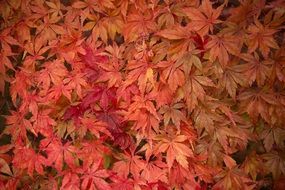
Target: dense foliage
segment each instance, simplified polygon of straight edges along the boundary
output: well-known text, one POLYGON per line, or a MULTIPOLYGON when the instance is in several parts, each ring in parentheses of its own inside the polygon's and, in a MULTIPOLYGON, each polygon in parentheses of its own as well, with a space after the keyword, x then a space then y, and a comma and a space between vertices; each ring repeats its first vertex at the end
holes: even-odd
POLYGON ((284 189, 285 161, 284 143, 285 131, 285 2, 281 0, 266 1, 262 0, 215 0, 46 0, 0 0, 0 106, 2 116, 0 122, 0 189, 83 190, 170 190, 227 189, 236 190, 259 189, 284 189))

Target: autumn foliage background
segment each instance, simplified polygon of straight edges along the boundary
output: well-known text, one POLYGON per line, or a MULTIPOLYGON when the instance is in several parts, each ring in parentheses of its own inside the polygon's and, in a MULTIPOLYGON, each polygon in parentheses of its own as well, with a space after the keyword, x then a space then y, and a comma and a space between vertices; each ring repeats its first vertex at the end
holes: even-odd
POLYGON ((284 143, 285 135, 285 26, 285 3, 281 0, 229 0, 223 1, 193 0, 0 0, 0 110, 0 189, 83 190, 168 190, 229 189, 233 190, 260 189, 284 189, 285 161, 284 143))

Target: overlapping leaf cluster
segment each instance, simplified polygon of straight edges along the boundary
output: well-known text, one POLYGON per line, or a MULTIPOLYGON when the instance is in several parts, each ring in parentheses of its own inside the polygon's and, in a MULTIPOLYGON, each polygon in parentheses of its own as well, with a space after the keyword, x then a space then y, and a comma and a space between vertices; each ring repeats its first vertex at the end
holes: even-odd
POLYGON ((0 2, 1 23, 0 44, 0 74, 1 110, 5 117, 5 124, 1 124, 0 169, 0 189, 80 189, 113 190, 220 189, 240 189, 281 188, 285 173, 285 154, 284 150, 285 128, 285 26, 285 5, 283 0, 266 1, 262 0, 230 1, 189 0, 11 0, 0 2))

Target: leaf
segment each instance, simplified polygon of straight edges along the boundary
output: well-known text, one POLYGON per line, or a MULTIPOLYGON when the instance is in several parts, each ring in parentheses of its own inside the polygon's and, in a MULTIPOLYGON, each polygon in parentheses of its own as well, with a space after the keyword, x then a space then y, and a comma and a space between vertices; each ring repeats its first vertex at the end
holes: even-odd
POLYGON ((160 110, 161 113, 164 114, 164 124, 166 127, 169 123, 170 119, 171 119, 175 126, 179 128, 180 126, 180 121, 185 121, 183 122, 187 123, 187 120, 183 113, 178 109, 180 109, 184 107, 184 104, 180 103, 177 103, 170 106, 166 106, 168 105, 162 106, 162 108, 160 110))
POLYGON ((273 147, 274 142, 278 147, 282 148, 284 147, 284 143, 283 140, 285 137, 285 131, 284 129, 275 127, 276 128, 270 128, 266 129, 261 133, 261 137, 263 140, 264 146, 266 151, 269 152, 270 152, 273 147))
POLYGON ((144 61, 139 61, 133 60, 128 63, 127 68, 130 72, 129 72, 124 85, 127 86, 137 81, 139 89, 142 94, 144 94, 146 90, 148 84, 153 87, 155 82, 154 79, 154 73, 152 68, 148 63, 144 61))
POLYGON ((170 40, 187 40, 188 37, 189 39, 191 32, 190 34, 188 29, 187 31, 185 27, 178 26, 173 29, 167 29, 157 32, 156 35, 157 35, 170 40))
POLYGON ((238 98, 241 101, 243 101, 244 109, 254 121, 256 121, 258 116, 261 115, 261 117, 265 120, 269 122, 270 121, 268 113, 268 104, 275 104, 276 102, 275 97, 271 94, 261 90, 249 90, 240 94, 238 98))
POLYGON ((82 92, 82 88, 86 88, 88 85, 85 79, 84 80, 85 75, 83 74, 74 74, 76 75, 71 75, 63 80, 63 83, 68 87, 66 88, 75 89, 76 94, 80 97, 78 98, 82 98, 83 96, 82 92))
POLYGON ((62 171, 64 162, 70 167, 75 167, 74 159, 74 155, 76 152, 76 148, 69 142, 63 145, 62 143, 57 140, 54 140, 47 146, 46 151, 48 156, 47 160, 47 164, 49 165, 53 163, 54 163, 54 167, 59 171, 62 171))
POLYGON ((46 98, 48 99, 46 100, 51 100, 55 101, 59 100, 62 95, 65 96, 71 103, 71 94, 72 88, 70 86, 66 85, 61 82, 62 83, 60 83, 56 85, 55 85, 49 89, 48 94, 46 98))
POLYGON ((12 172, 9 166, 10 156, 9 156, 6 154, 4 153, 6 153, 12 149, 13 147, 10 145, 2 145, 4 146, 0 146, 0 172, 12 176, 12 172))
POLYGON ((33 116, 32 119, 33 121, 34 119, 33 127, 35 130, 35 131, 37 134, 40 133, 44 136, 47 137, 51 137, 53 133, 52 132, 52 127, 56 125, 56 124, 55 120, 50 117, 49 114, 50 114, 52 110, 51 109, 47 109, 45 110, 41 110, 37 115, 37 117, 33 116))
MULTIPOLYGON (((232 65, 227 67, 226 67, 222 77, 220 81, 219 82, 220 85, 227 90, 228 94, 234 99, 236 99, 236 95, 238 87, 240 87, 237 85, 244 86, 245 86, 246 82, 244 79, 244 77, 241 66, 239 65, 232 65)), ((235 63, 237 62, 232 62, 235 63)))
POLYGON ((113 138, 111 134, 107 129, 107 124, 105 122, 99 121, 93 116, 91 115, 84 115, 84 117, 80 119, 81 124, 81 128, 79 129, 80 133, 79 133, 81 137, 84 137, 86 134, 87 129, 94 135, 98 138, 100 138, 101 135, 99 134, 104 134, 112 138, 113 138))
POLYGON ((174 92, 175 92, 178 87, 183 85, 185 81, 185 77, 182 69, 178 62, 162 61, 163 62, 159 62, 157 65, 158 68, 161 68, 162 71, 161 76, 161 81, 166 84, 168 84, 171 91, 174 92))
POLYGON ((278 179, 282 173, 284 176, 285 172, 285 162, 282 156, 282 151, 281 153, 275 152, 277 151, 272 151, 272 152, 265 154, 261 157, 265 160, 265 165, 268 172, 272 173, 274 179, 278 179))
POLYGON ((221 35, 217 34, 219 35, 214 35, 210 36, 211 38, 207 44, 206 44, 205 48, 210 50, 209 53, 209 58, 213 63, 217 58, 223 67, 229 64, 230 57, 229 53, 234 54, 239 54, 240 49, 241 48, 237 46, 236 42, 236 38, 230 35, 221 35))
POLYGON ((27 169, 27 172, 31 178, 32 177, 34 176, 34 171, 38 172, 39 174, 44 175, 44 170, 43 166, 48 164, 45 157, 39 154, 35 153, 33 149, 24 147, 17 147, 17 149, 15 149, 15 155, 13 161, 12 161, 15 166, 21 169, 27 169))
POLYGON ((218 7, 217 9, 213 9, 212 7, 212 3, 208 0, 204 0, 206 1, 202 1, 202 3, 197 10, 197 8, 190 7, 185 9, 185 13, 190 20, 191 20, 190 24, 193 28, 195 30, 202 36, 205 36, 209 31, 213 32, 213 28, 214 24, 220 23, 220 19, 219 21, 218 18, 220 15, 223 8, 223 6, 218 7))
POLYGON ((77 174, 73 172, 72 172, 68 171, 70 172, 65 172, 65 175, 63 177, 62 184, 60 188, 60 190, 65 190, 63 189, 72 190, 79 190, 80 188, 80 180, 77 174))
POLYGON ((99 66, 106 72, 101 74, 103 75, 99 76, 98 81, 104 81, 102 82, 108 81, 108 86, 109 88, 114 86, 117 87, 122 83, 122 76, 120 72, 120 65, 116 62, 111 63, 113 64, 106 64, 108 63, 103 64, 99 64, 99 66))
POLYGON ((44 65, 44 69, 39 72, 37 77, 37 81, 38 83, 42 88, 44 92, 42 93, 46 93, 52 84, 60 84, 60 83, 67 74, 67 71, 63 63, 59 60, 56 60, 52 62, 46 62, 44 65))
POLYGON ((231 169, 235 167, 237 165, 235 160, 229 156, 228 155, 224 155, 223 159, 224 161, 224 162, 229 169, 231 169))
POLYGON ((154 21, 154 16, 152 12, 153 11, 147 10, 145 12, 137 11, 133 12, 128 14, 127 21, 128 22, 124 25, 123 32, 126 42, 132 42, 138 39, 140 35, 145 35, 143 34, 149 33, 155 31, 157 27, 155 22, 154 21))
POLYGON ((264 26, 256 19, 254 24, 249 26, 248 29, 249 33, 248 38, 248 43, 249 53, 250 53, 254 52, 258 47, 262 53, 263 57, 267 57, 270 50, 270 48, 278 49, 279 47, 277 43, 275 41, 272 35, 278 31, 276 30, 268 28, 270 27, 264 26))
POLYGON ((256 180, 257 174, 258 174, 263 170, 262 161, 259 155, 257 155, 255 151, 253 153, 249 154, 246 158, 246 159, 243 163, 243 165, 242 165, 245 172, 250 175, 253 180, 256 180))
POLYGON ((125 178, 126 179, 129 174, 129 173, 136 177, 138 177, 141 171, 145 166, 145 162, 137 155, 133 152, 129 153, 125 151, 124 154, 115 155, 115 157, 119 159, 119 161, 115 162, 113 168, 114 171, 120 176, 125 178))
POLYGON ((101 166, 101 162, 99 159, 99 162, 93 164, 87 168, 86 169, 81 177, 81 179, 83 179, 81 187, 85 190, 90 189, 94 189, 102 190, 106 189, 107 190, 111 189, 110 186, 104 179, 105 178, 109 177, 109 176, 108 172, 104 169, 99 169, 100 164, 101 166))
POLYGON ((169 169, 173 166, 174 160, 175 160, 183 167, 187 169, 188 168, 188 164, 187 157, 192 157, 193 155, 193 153, 191 149, 184 144, 183 143, 187 138, 187 137, 183 135, 178 135, 180 136, 177 136, 172 139, 165 136, 157 136, 156 139, 160 141, 156 146, 154 151, 156 154, 159 153, 166 152, 166 162, 169 169))
POLYGON ((152 162, 148 162, 142 171, 141 176, 143 178, 150 183, 159 181, 166 182, 167 182, 167 178, 165 169, 166 165, 160 160, 159 160, 152 162))
POLYGON ((217 190, 218 189, 229 189, 240 190, 245 189, 249 190, 254 189, 255 185, 255 184, 252 183, 250 179, 248 179, 246 175, 239 169, 235 168, 225 171, 223 171, 214 177, 220 180, 213 186, 213 189, 217 190))
POLYGON ((198 98, 200 101, 204 101, 204 100, 206 93, 203 87, 204 86, 208 86, 213 87, 215 86, 213 82, 207 77, 194 74, 190 74, 190 75, 186 80, 186 82, 184 88, 186 103, 188 107, 189 110, 193 110, 198 103, 198 98))

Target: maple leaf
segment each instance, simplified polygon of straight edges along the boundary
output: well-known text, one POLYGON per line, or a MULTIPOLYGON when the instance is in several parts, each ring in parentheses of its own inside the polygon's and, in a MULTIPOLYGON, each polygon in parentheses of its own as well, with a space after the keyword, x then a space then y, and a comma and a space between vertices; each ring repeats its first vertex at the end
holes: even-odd
POLYGON ((243 70, 240 65, 237 65, 237 60, 233 60, 233 61, 229 63, 229 64, 225 69, 222 76, 221 80, 219 81, 219 85, 227 90, 228 94, 234 99, 236 99, 236 94, 238 87, 238 85, 243 86, 245 86, 246 82, 244 79, 243 70))
POLYGON ((183 143, 187 138, 187 137, 183 135, 179 135, 171 138, 164 135, 160 136, 154 137, 156 138, 154 139, 159 141, 155 148, 155 151, 154 151, 156 154, 166 152, 166 159, 167 165, 169 169, 172 167, 175 160, 183 167, 187 169, 188 168, 188 164, 187 157, 191 157, 194 155, 193 154, 192 150, 183 143))
POLYGON ((162 162, 162 161, 158 159, 159 160, 154 161, 150 161, 146 163, 146 165, 143 169, 141 173, 141 177, 147 181, 149 182, 147 183, 153 183, 158 181, 165 182, 167 183, 166 170, 164 170, 166 166, 166 164, 162 162))
POLYGON ((134 186, 134 180, 130 178, 126 178, 118 176, 113 176, 112 179, 113 183, 110 185, 112 185, 112 189, 117 190, 133 190, 134 186))
POLYGON ((285 172, 285 163, 284 158, 282 154, 284 154, 284 152, 280 152, 272 151, 272 152, 265 154, 261 157, 265 160, 266 171, 267 170, 271 173, 272 173, 274 179, 278 179, 282 173, 284 176, 285 172))
POLYGON ((261 172, 263 170, 261 157, 254 151, 255 152, 253 152, 247 156, 245 160, 242 165, 243 170, 252 177, 253 180, 256 180, 257 174, 261 172))
POLYGON ((272 80, 275 80, 275 78, 278 78, 279 81, 285 81, 285 75, 284 71, 285 59, 284 53, 285 49, 284 48, 280 48, 280 49, 276 51, 274 55, 272 56, 273 62, 273 66, 271 76, 272 80))
POLYGON ((128 120, 132 121, 136 121, 136 124, 132 127, 136 130, 142 131, 142 135, 152 134, 153 133, 152 128, 154 131, 158 131, 159 126, 160 116, 157 112, 155 107, 152 101, 151 102, 152 98, 150 94, 148 96, 144 97, 138 96, 134 96, 133 99, 134 102, 130 105, 128 111, 125 116, 125 119, 128 120))
POLYGON ((174 164, 169 173, 169 183, 171 186, 172 187, 183 187, 183 189, 200 189, 200 185, 196 182, 193 175, 186 171, 188 170, 176 162, 174 162, 174 164))
POLYGON ((94 163, 83 171, 83 175, 81 177, 82 181, 81 188, 85 190, 89 189, 92 190, 110 190, 111 188, 109 184, 103 179, 109 177, 109 173, 104 169, 99 170, 100 164, 101 166, 101 161, 99 160, 98 162, 94 163))
POLYGON ((53 20, 57 18, 58 16, 62 18, 63 17, 63 13, 62 9, 66 8, 59 2, 61 1, 50 2, 52 1, 45 1, 45 3, 46 3, 49 8, 50 6, 49 13, 51 13, 51 16, 50 16, 52 19, 53 20))
POLYGON ((192 162, 194 170, 195 170, 195 174, 200 178, 207 183, 212 183, 213 181, 213 176, 217 173, 217 169, 204 164, 203 163, 207 158, 205 156, 201 155, 199 155, 197 162, 192 162))
POLYGON ((133 60, 129 62, 128 61, 127 69, 129 72, 125 81, 124 86, 128 86, 133 83, 137 81, 139 88, 140 92, 143 94, 145 93, 147 86, 147 84, 149 84, 153 87, 155 83, 154 76, 154 71, 151 65, 145 61, 141 61, 133 60))
POLYGON ((250 25, 248 28, 249 35, 248 36, 248 45, 249 53, 255 52, 254 51, 258 48, 259 48, 263 56, 266 57, 268 56, 270 49, 271 48, 278 49, 279 47, 277 43, 275 41, 273 37, 273 34, 277 32, 277 30, 272 29, 266 26, 264 26, 256 19, 255 18, 255 23, 254 25, 250 25))
POLYGON ((63 118, 65 121, 71 119, 73 119, 74 123, 78 126, 80 122, 80 116, 82 116, 86 110, 87 109, 83 107, 83 104, 79 104, 79 105, 68 107, 63 116, 63 118))
POLYGON ((198 103, 198 98, 200 101, 204 101, 206 94, 206 93, 203 87, 204 86, 214 87, 215 85, 212 81, 212 80, 205 76, 199 75, 198 74, 198 73, 190 71, 192 72, 186 77, 186 81, 184 86, 183 88, 185 93, 184 96, 186 100, 186 105, 188 106, 189 110, 193 110, 198 103))
POLYGON ((242 26, 242 27, 247 26, 249 22, 252 22, 252 19, 256 17, 257 18, 258 18, 266 3, 266 1, 262 0, 255 2, 251 1, 247 1, 241 2, 240 6, 236 7, 231 10, 230 15, 228 19, 230 21, 238 24, 242 26))
POLYGON ((165 29, 158 32, 155 34, 157 35, 167 39, 172 40, 170 46, 166 49, 168 49, 168 52, 167 53, 171 55, 173 59, 176 59, 182 56, 186 53, 190 51, 191 53, 196 47, 195 48, 196 43, 195 38, 196 36, 193 32, 193 30, 190 25, 184 26, 186 27, 181 27, 179 24, 178 26, 174 26, 170 29, 165 29))
POLYGON ((74 2, 72 5, 72 7, 79 9, 85 9, 84 11, 89 14, 89 13, 96 12, 102 12, 107 8, 115 8, 113 4, 113 0, 95 0, 97 1, 91 0, 86 0, 82 1, 74 2), (94 3, 95 2, 97 3, 94 3))
MULTIPOLYGON (((129 106, 131 103, 132 97, 135 95, 139 95, 139 90, 137 86, 138 85, 132 84, 126 87, 122 85, 117 89, 117 92, 118 100, 122 100, 122 101, 126 102, 126 105, 124 106, 129 106)), ((122 106, 123 108, 123 105, 122 106)))
POLYGON ((117 109, 114 107, 108 108, 110 109, 100 111, 96 111, 96 115, 98 119, 99 120, 100 120, 107 123, 107 127, 110 132, 112 133, 116 133, 120 132, 120 128, 122 124, 123 120, 123 118, 120 113, 122 111, 117 109))
POLYGON ((222 9, 223 11, 223 6, 218 7, 217 9, 213 9, 212 7, 212 3, 208 0, 204 0, 206 1, 202 1, 202 3, 197 10, 197 8, 190 7, 185 9, 185 13, 190 20, 191 20, 190 24, 193 28, 195 30, 202 36, 205 36, 209 31, 210 30, 213 34, 213 28, 214 24, 217 24, 221 22, 218 18, 220 16, 222 9))
POLYGON ((170 85, 160 83, 157 90, 157 96, 160 97, 160 98, 156 100, 157 106, 157 108, 159 108, 163 105, 170 104, 172 101, 173 97, 173 93, 169 86, 170 85))
POLYGON ((150 136, 151 135, 155 133, 153 132, 158 132, 159 130, 159 120, 153 115, 147 111, 145 110, 138 110, 134 112, 130 112, 127 116, 126 114, 126 119, 131 121, 135 121, 134 126, 133 124, 132 128, 137 131, 144 137, 150 136))
POLYGON ((246 77, 247 77, 249 85, 252 85, 253 82, 256 81, 258 86, 263 86, 266 80, 269 76, 271 71, 270 64, 271 66, 271 62, 265 61, 261 61, 259 58, 258 54, 255 52, 254 51, 254 55, 248 54, 242 54, 241 57, 243 59, 248 63, 241 65, 241 66, 244 71, 246 77))
POLYGON ((198 128, 198 134, 200 134, 201 133, 203 128, 205 128, 205 129, 208 133, 212 134, 214 130, 214 125, 215 115, 210 112, 203 109, 198 110, 200 111, 195 112, 194 118, 195 126, 196 127, 198 128))
POLYGON ((165 27, 166 28, 170 27, 175 24, 176 18, 178 16, 184 15, 185 14, 183 10, 183 4, 179 2, 173 4, 170 2, 164 2, 167 4, 161 9, 160 9, 159 13, 160 13, 158 17, 158 27, 161 28, 165 27))
POLYGON ((68 77, 63 80, 63 83, 68 87, 66 88, 74 89, 79 98, 82 99, 83 96, 82 91, 82 87, 84 88, 85 86, 85 89, 88 85, 85 79, 84 78, 85 75, 83 74, 73 74, 75 75, 70 74, 68 77))
POLYGON ((36 135, 36 132, 35 132, 31 123, 29 120, 25 119, 25 113, 21 112, 19 112, 11 111, 11 115, 7 116, 6 119, 7 128, 5 128, 4 133, 5 134, 13 134, 12 139, 16 141, 17 140, 20 138, 24 140, 28 139, 27 138, 27 130, 31 131, 32 133, 36 135))
POLYGON ((36 134, 40 133, 46 137, 51 137, 52 135, 52 126, 55 126, 56 124, 55 120, 50 117, 49 114, 50 114, 52 110, 51 109, 47 109, 45 110, 41 110, 37 115, 32 117, 31 120, 34 121, 33 125, 34 131, 35 129, 36 134))
POLYGON ((155 34, 157 35, 170 40, 184 40, 191 39, 193 35, 192 31, 188 27, 176 26, 177 27, 173 27, 173 29, 165 29, 158 32, 155 34))
POLYGON ((51 85, 51 83, 55 84, 56 85, 60 83, 67 74, 67 71, 63 63, 59 60, 56 60, 52 62, 45 62, 44 67, 38 74, 37 72, 37 79, 38 85, 42 87, 44 92, 42 93, 44 94, 47 92, 51 85))
POLYGON ((59 99, 63 94, 71 103, 71 96, 72 88, 70 86, 66 85, 62 82, 58 84, 53 86, 49 89, 47 97, 46 96, 47 100, 50 100, 55 101, 59 100, 59 99))
POLYGON ((163 62, 159 62, 156 66, 162 70, 161 73, 161 78, 160 78, 163 83, 168 84, 171 91, 174 92, 177 88, 178 87, 183 85, 185 81, 185 78, 184 73, 181 67, 182 64, 179 62, 165 61, 161 61, 163 62))
POLYGON ((16 45, 21 46, 21 45, 15 38, 10 35, 8 34, 10 34, 12 29, 11 27, 8 27, 6 28, 2 30, 1 29, 0 38, 0 42, 1 46, 4 50, 4 51, 8 52, 12 52, 11 49, 10 45, 16 45))
POLYGON ((59 25, 58 23, 61 18, 59 17, 53 17, 45 16, 43 19, 43 23, 38 26, 36 34, 40 36, 39 37, 44 43, 50 40, 52 40, 56 39, 57 35, 62 35, 66 33, 66 32, 63 26, 59 25))
POLYGON ((118 145, 122 150, 124 150, 128 148, 133 144, 133 140, 131 136, 132 135, 130 135, 125 132, 124 132, 118 131, 120 132, 112 132, 112 136, 114 137, 114 145, 118 145))
POLYGON ((68 35, 63 35, 63 39, 59 42, 55 42, 55 44, 53 44, 54 48, 53 49, 54 53, 59 54, 64 58, 67 63, 72 63, 76 62, 74 60, 77 54, 78 55, 83 57, 88 53, 87 50, 83 47, 82 43, 84 42, 84 39, 81 38, 81 33, 76 32, 78 31, 71 30, 70 34, 68 35))
POLYGON ((115 40, 116 33, 121 33, 124 25, 124 23, 121 17, 115 9, 112 13, 111 11, 110 14, 96 22, 96 27, 95 25, 92 31, 92 36, 95 41, 99 36, 100 36, 103 41, 103 42, 107 43, 108 37, 109 35, 110 39, 115 40))
POLYGON ((11 86, 10 91, 13 104, 17 107, 17 105, 16 101, 17 97, 26 97, 28 93, 28 90, 32 84, 32 79, 30 73, 23 70, 16 72, 14 80, 11 81, 11 86))
POLYGON ((147 10, 144 12, 139 11, 135 10, 137 11, 128 14, 127 19, 127 23, 124 25, 123 32, 126 42, 132 42, 139 38, 140 36, 144 36, 152 32, 156 31, 157 26, 155 22, 154 23, 155 16, 152 10, 147 10))
POLYGON ((171 119, 173 123, 176 127, 180 128, 180 121, 183 121, 187 123, 187 120, 183 113, 179 110, 185 106, 183 103, 177 103, 175 104, 170 105, 172 106, 168 106, 166 105, 161 107, 160 111, 163 115, 164 113, 164 125, 168 125, 168 124, 170 120, 171 119))
POLYGON ((156 110, 155 106, 152 101, 154 97, 153 98, 154 94, 148 94, 142 97, 140 96, 134 96, 133 98, 133 102, 130 106, 128 111, 131 113, 132 112, 138 109, 145 109, 150 113, 158 120, 160 119, 160 118, 156 110))
POLYGON ((33 71, 35 70, 35 68, 37 61, 42 60, 46 59, 45 58, 43 55, 44 53, 50 49, 50 47, 49 46, 45 46, 45 42, 40 38, 37 38, 33 41, 35 42, 29 42, 24 46, 25 50, 26 51, 24 55, 25 59, 23 63, 24 67, 33 71), (25 54, 28 53, 28 54, 26 57, 25 54))
MULTIPOLYGON (((227 139, 229 138, 231 141, 231 138, 237 138, 243 141, 244 142, 247 142, 248 140, 248 136, 241 130, 237 127, 230 127, 232 128, 225 127, 219 126, 221 127, 216 128, 215 133, 218 140, 223 147, 226 153, 230 153, 232 152, 227 139)), ((244 143, 246 144, 248 143, 244 143)))
POLYGON ((213 189, 217 190, 218 189, 229 189, 240 190, 244 189, 249 190, 254 189, 255 185, 256 184, 253 184, 251 180, 247 178, 247 177, 241 170, 236 167, 233 168, 225 171, 223 171, 216 176, 215 177, 216 179, 220 179, 219 180, 213 187, 213 189))
POLYGON ((25 147, 16 147, 16 149, 14 151, 15 156, 14 157, 13 161, 12 161, 15 166, 22 169, 27 169, 27 171, 31 178, 33 175, 34 170, 40 174, 42 175, 44 174, 43 165, 47 165, 47 161, 45 157, 39 154, 35 153, 33 149, 25 147))
POLYGON ((61 190, 80 190, 80 179, 77 173, 69 171, 65 172, 64 173, 64 174, 62 182, 60 189, 61 190))
POLYGON ((120 176, 126 179, 129 174, 132 174, 135 178, 138 177, 142 169, 145 168, 145 163, 141 158, 141 157, 135 154, 134 150, 130 150, 130 154, 128 151, 124 151, 124 154, 119 154, 114 156, 120 161, 115 162, 113 168, 114 171, 120 176))
POLYGON ((78 158, 82 160, 83 162, 83 168, 87 168, 94 163, 97 163, 98 160, 102 159, 104 154, 108 155, 111 154, 109 148, 104 145, 103 142, 104 142, 103 139, 96 139, 92 140, 85 141, 87 140, 82 141, 80 150, 77 151, 78 158))
POLYGON ((63 160, 68 166, 72 167, 71 168, 75 166, 74 161, 75 161, 74 156, 77 150, 70 142, 68 142, 63 145, 60 141, 55 139, 45 148, 45 152, 46 151, 48 156, 47 161, 48 165, 50 165, 54 162, 54 166, 58 171, 62 171, 63 164, 63 160))
POLYGON ((258 116, 261 115, 262 118, 267 121, 270 122, 270 120, 268 110, 268 106, 269 104, 274 105, 276 104, 276 100, 274 96, 269 92, 267 92, 261 89, 258 89, 254 90, 248 90, 244 92, 239 95, 238 100, 243 101, 240 106, 244 108, 242 109, 247 112, 251 118, 255 121, 257 121, 258 116))
POLYGON ((33 116, 37 117, 38 111, 38 104, 41 100, 41 98, 36 95, 35 96, 35 92, 30 92, 32 93, 29 93, 22 97, 23 102, 19 108, 19 111, 22 112, 29 111, 31 112, 33 116))
POLYGON ((224 66, 228 65, 229 59, 230 61, 229 53, 234 54, 239 54, 240 48, 241 47, 238 47, 236 43, 236 39, 234 36, 230 35, 216 34, 218 35, 211 35, 210 38, 211 38, 205 46, 205 48, 210 50, 209 53, 209 58, 213 63, 218 57, 218 59, 222 66, 224 66))
POLYGON ((10 59, 9 60, 9 56, 11 56, 14 54, 11 52, 9 52, 6 50, 7 51, 3 50, 0 53, 0 59, 2 63, 0 67, 0 72, 4 77, 6 74, 6 70, 7 72, 6 66, 8 69, 15 70, 13 65, 10 59))
POLYGON ((87 116, 87 114, 82 118, 80 118, 81 125, 79 129, 79 136, 84 137, 86 133, 87 129, 94 135, 98 138, 100 138, 100 133, 102 133, 112 138, 112 136, 108 130, 107 129, 107 123, 100 121, 99 121, 93 116, 89 114, 87 116))
POLYGON ((83 108, 87 108, 99 100, 100 108, 105 111, 108 110, 109 107, 116 106, 117 102, 115 90, 115 88, 107 88, 103 85, 98 85, 93 88, 93 89, 89 91, 87 95, 83 98, 82 103, 83 108))
POLYGON ((5 173, 3 174, 7 174, 11 176, 12 176, 12 172, 9 166, 9 164, 11 160, 11 157, 6 153, 9 151, 13 148, 12 145, 3 145, 1 146, 0 147, 0 172, 5 173))
POLYGON ((103 82, 108 81, 108 88, 113 87, 113 86, 117 87, 121 84, 122 80, 122 76, 120 72, 120 67, 118 63, 116 62, 111 63, 113 64, 99 64, 99 66, 105 71, 101 76, 100 75, 98 79, 99 83, 101 81, 103 82))
POLYGON ((285 130, 281 128, 273 127, 275 128, 269 128, 262 131, 261 135, 261 139, 263 139, 264 146, 266 151, 268 152, 272 149, 274 142, 278 147, 282 148, 284 147, 284 143, 283 140, 285 137, 285 130))

